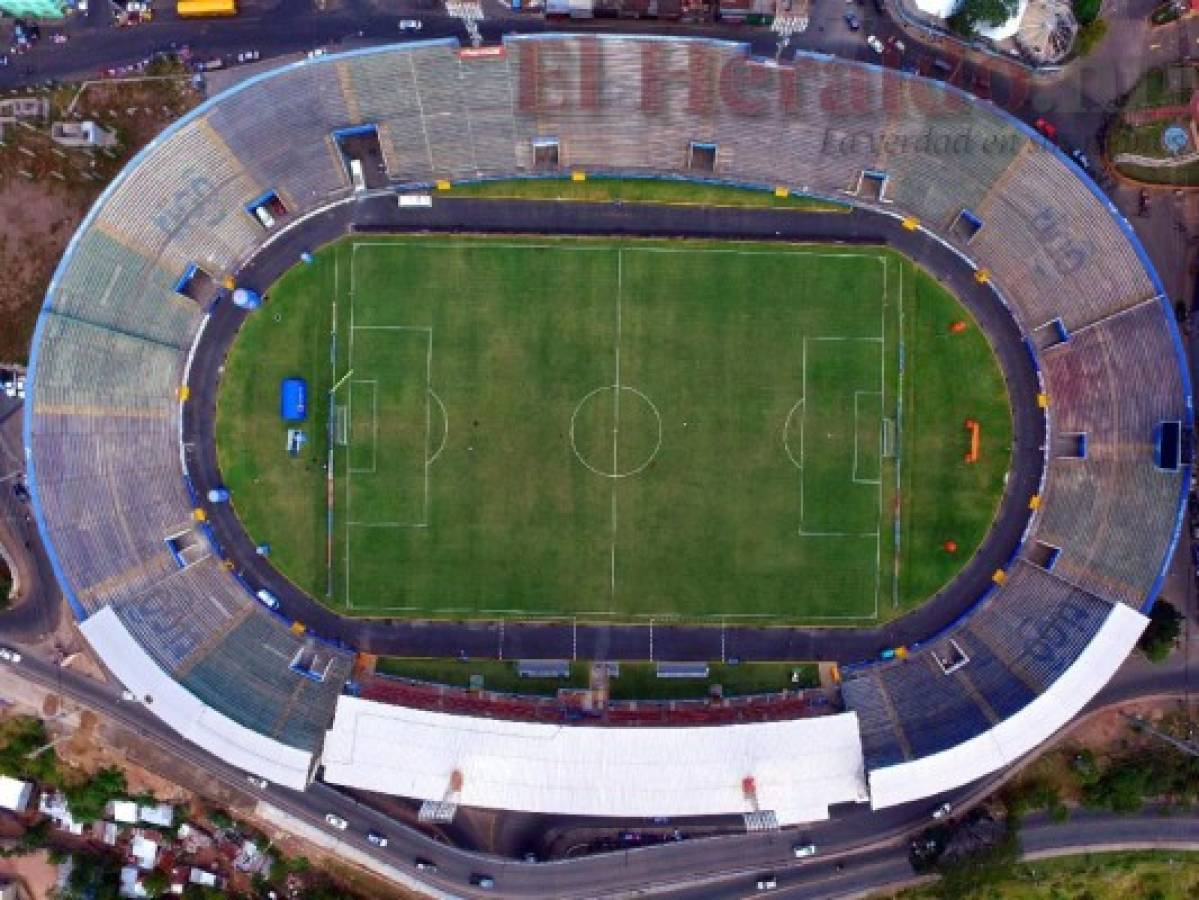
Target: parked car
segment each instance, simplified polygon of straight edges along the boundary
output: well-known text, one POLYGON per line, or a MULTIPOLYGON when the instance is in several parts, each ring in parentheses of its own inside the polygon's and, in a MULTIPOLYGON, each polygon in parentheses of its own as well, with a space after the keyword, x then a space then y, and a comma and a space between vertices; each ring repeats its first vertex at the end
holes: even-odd
POLYGON ((0 660, 14 664, 19 663, 22 658, 21 654, 17 651, 8 647, 0 646, 0 660))
POLYGON ((422 857, 417 857, 414 861, 414 865, 417 870, 423 872, 434 873, 438 871, 437 865, 432 861, 422 857))
POLYGON ((238 63, 244 63, 253 62, 259 60, 261 56, 260 52, 255 50, 240 52, 237 56, 238 63))
POLYGON ((121 700, 127 702, 138 702, 138 696, 131 691, 127 689, 122 691, 121 700))
POLYGON ((480 873, 472 873, 469 878, 470 884, 483 889, 491 889, 495 887, 495 882, 493 877, 489 875, 480 873))
POLYGON ((257 599, 265 606, 272 611, 277 611, 280 607, 280 603, 277 597, 272 593, 265 589, 259 589, 256 594, 257 599))
POLYGON ((347 821, 336 814, 328 813, 325 817, 326 823, 331 827, 340 831, 344 831, 348 826, 347 821))
POLYGON ((384 835, 373 830, 368 832, 366 836, 369 843, 377 847, 383 848, 388 846, 388 838, 384 835))
POLYGON ((866 40, 869 47, 877 53, 881 55, 884 51, 883 45, 880 39, 874 35, 869 35, 866 40))
POLYGON ((1034 122, 1034 128, 1045 137, 1052 141, 1056 141, 1058 132, 1055 126, 1043 117, 1038 117, 1034 122))
POLYGON ((418 31, 422 29, 423 24, 420 20, 412 19, 401 19, 399 22, 399 30, 404 31, 418 31))
POLYGON ((794 858, 806 858, 814 856, 817 851, 816 846, 810 842, 805 844, 797 844, 792 847, 794 858))
POLYGON ((269 784, 268 780, 264 778, 251 774, 247 774, 247 781, 254 787, 260 790, 264 790, 268 788, 269 784))
POLYGON ((26 485, 19 481, 13 482, 12 491, 13 495, 19 502, 27 502, 30 498, 30 494, 26 485))
POLYGON ((1069 152, 1070 157, 1079 167, 1085 171, 1089 171, 1090 167, 1089 160, 1082 150, 1077 148, 1072 148, 1069 152))
POLYGON ((759 877, 756 883, 756 889, 759 891, 767 891, 776 889, 778 885, 776 876, 772 874, 767 874, 759 877))
POLYGON ((845 21, 850 30, 855 32, 861 29, 861 21, 856 14, 852 12, 848 12, 844 16, 845 21))
POLYGON ((945 802, 932 811, 931 816, 934 820, 940 820, 945 818, 951 814, 953 808, 951 803, 945 802))
POLYGON ((1139 193, 1138 202, 1138 216, 1147 218, 1150 212, 1151 204, 1150 195, 1147 189, 1142 188, 1139 193))

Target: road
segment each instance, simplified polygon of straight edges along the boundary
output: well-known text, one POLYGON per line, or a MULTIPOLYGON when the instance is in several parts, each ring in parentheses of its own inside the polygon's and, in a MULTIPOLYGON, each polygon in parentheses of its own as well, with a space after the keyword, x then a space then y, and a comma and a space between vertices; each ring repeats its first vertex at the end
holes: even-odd
MULTIPOLYGON (((947 798, 963 808, 995 787, 994 781, 920 803, 872 814, 863 808, 837 811, 833 819, 804 829, 695 840, 546 863, 528 863, 498 859, 447 846, 359 804, 318 781, 303 793, 272 786, 260 792, 246 782, 244 773, 212 757, 178 737, 141 704, 122 701, 120 689, 28 657, 17 668, 0 668, 0 696, 14 675, 65 695, 164 747, 208 775, 255 796, 334 836, 339 834, 324 825, 324 815, 330 811, 349 821, 349 829, 339 837, 350 845, 416 876, 412 861, 419 856, 436 861, 440 871, 427 878, 433 886, 453 894, 474 896, 465 883, 472 873, 483 872, 496 877, 497 889, 486 896, 563 898, 609 896, 630 892, 660 892, 672 897, 736 897, 750 891, 756 878, 767 871, 776 875, 784 895, 817 898, 850 896, 910 877, 903 835, 927 822, 928 809, 947 798), (814 860, 796 860, 790 850, 795 841, 813 841, 821 850, 814 860), (373 848, 364 838, 370 828, 389 835, 388 848, 373 848)), ((1186 842, 1199 846, 1199 813, 1176 813, 1165 820, 1152 810, 1136 817, 1118 817, 1080 810, 1066 825, 1055 825, 1032 815, 1021 832, 1024 849, 1030 852, 1121 843, 1186 842)))

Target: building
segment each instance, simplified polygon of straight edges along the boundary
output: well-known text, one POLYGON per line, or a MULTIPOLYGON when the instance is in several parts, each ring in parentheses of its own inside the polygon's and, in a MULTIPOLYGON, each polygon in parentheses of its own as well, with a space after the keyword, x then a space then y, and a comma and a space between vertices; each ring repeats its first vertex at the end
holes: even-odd
POLYGON ((29 805, 33 791, 32 783, 5 776, 0 776, 0 808, 19 813, 24 812, 29 805))
POLYGON ((56 143, 63 146, 74 148, 111 147, 117 143, 115 135, 91 120, 78 123, 70 122, 56 122, 51 125, 51 139, 56 143))
POLYGON ((56 19, 61 19, 65 16, 66 3, 62 0, 0 0, 0 12, 16 17, 56 19))

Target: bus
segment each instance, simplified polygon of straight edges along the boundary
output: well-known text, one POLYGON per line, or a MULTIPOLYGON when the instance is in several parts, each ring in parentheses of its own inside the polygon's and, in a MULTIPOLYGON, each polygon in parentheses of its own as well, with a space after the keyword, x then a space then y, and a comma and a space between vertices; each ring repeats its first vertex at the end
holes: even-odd
POLYGON ((180 18, 211 17, 234 16, 238 13, 236 0, 178 0, 176 12, 180 18))

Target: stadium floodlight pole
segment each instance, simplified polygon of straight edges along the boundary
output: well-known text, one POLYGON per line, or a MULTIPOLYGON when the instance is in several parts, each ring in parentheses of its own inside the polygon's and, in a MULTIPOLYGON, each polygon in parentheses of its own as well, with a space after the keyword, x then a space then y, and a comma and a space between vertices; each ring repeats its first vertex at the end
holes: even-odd
POLYGON ((341 386, 348 380, 353 373, 353 369, 349 369, 345 374, 329 391, 330 395, 333 395, 338 389, 341 386))

